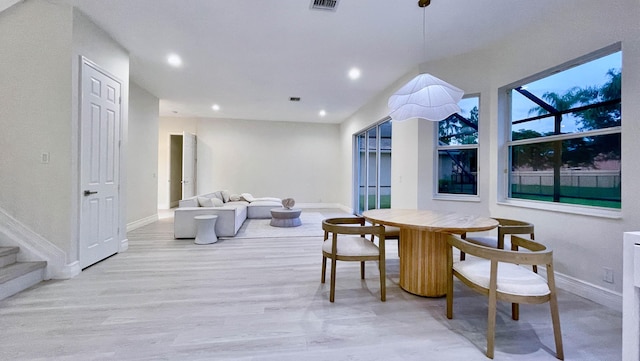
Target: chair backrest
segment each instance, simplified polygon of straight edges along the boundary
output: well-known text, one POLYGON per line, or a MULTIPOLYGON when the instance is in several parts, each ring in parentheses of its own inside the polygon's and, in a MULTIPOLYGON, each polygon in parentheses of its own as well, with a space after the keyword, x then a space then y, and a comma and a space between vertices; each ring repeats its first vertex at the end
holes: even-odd
MULTIPOLYGON (((511 235, 518 234, 527 234, 533 240, 535 236, 534 233, 534 225, 528 222, 517 220, 502 218, 493 218, 499 222, 498 231, 498 242, 499 248, 502 248, 504 244, 504 238, 507 234, 511 235)), ((512 245, 512 250, 518 249, 512 245)))
POLYGON ((535 241, 512 235, 511 239, 512 245, 515 249, 521 247, 530 251, 522 252, 515 250, 506 250, 483 246, 469 242, 455 235, 447 235, 447 242, 452 246, 467 254, 481 258, 488 259, 493 261, 529 265, 552 265, 552 250, 548 249, 543 245, 535 241))
POLYGON ((385 227, 381 225, 373 225, 365 226, 365 219, 361 217, 345 217, 343 218, 331 218, 323 220, 322 225, 325 235, 325 240, 328 239, 328 234, 331 233, 334 235, 334 239, 339 234, 360 235, 364 237, 366 235, 374 235, 384 241, 385 233, 385 227))

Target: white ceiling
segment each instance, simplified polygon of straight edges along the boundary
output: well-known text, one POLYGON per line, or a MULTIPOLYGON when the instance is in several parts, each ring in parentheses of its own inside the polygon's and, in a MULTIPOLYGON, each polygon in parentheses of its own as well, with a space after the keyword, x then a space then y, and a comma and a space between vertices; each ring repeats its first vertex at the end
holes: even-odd
POLYGON ((417 0, 341 0, 335 12, 311 11, 309 0, 58 0, 76 6, 130 52, 130 68, 132 80, 159 98, 161 116, 197 117, 339 123, 348 117, 388 86, 424 61, 463 53, 504 37, 519 28, 544 19, 550 11, 559 11, 562 3, 555 0, 434 0, 424 13, 417 5, 417 0), (165 60, 170 52, 178 53, 183 59, 183 67, 171 68, 165 60), (346 75, 353 66, 361 68, 362 78, 352 82, 346 75), (423 40, 423 15, 426 20, 426 41, 423 40), (210 108, 215 102, 222 108, 217 113, 210 108), (298 103, 288 101, 291 96, 302 97, 298 103), (328 114, 322 119, 317 114, 323 108, 328 114))

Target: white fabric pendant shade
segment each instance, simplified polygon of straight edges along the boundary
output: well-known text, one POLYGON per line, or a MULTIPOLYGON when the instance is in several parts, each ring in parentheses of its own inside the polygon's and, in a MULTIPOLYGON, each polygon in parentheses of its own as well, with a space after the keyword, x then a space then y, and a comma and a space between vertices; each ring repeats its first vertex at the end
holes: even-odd
POLYGON ((388 106, 391 111, 390 116, 394 121, 402 121, 413 118, 420 118, 435 121, 439 121, 445 119, 452 114, 460 112, 460 108, 457 104, 462 98, 464 91, 433 76, 427 73, 418 75, 392 95, 389 99, 388 106))

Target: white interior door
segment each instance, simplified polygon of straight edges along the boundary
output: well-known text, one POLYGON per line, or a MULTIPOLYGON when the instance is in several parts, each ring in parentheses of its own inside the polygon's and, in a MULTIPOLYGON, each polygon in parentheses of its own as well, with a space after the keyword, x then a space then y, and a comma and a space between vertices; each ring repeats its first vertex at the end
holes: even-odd
POLYGON ((80 155, 81 161, 80 180, 81 192, 80 231, 79 260, 82 269, 118 252, 119 248, 118 226, 119 214, 119 176, 121 109, 121 84, 88 61, 83 59, 81 79, 81 99, 80 140, 81 146, 80 155))
POLYGON ((196 195, 196 136, 193 134, 184 132, 183 135, 182 170, 182 199, 188 198, 196 195))

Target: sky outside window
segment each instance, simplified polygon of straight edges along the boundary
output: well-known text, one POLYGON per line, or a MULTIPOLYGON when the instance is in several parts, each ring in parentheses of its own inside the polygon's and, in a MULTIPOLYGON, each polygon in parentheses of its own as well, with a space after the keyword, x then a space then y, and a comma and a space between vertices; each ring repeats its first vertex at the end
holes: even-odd
MULTIPOLYGON (((611 79, 606 74, 611 68, 617 71, 621 70, 621 51, 560 72, 522 86, 525 89, 543 100, 543 93, 552 92, 562 95, 573 88, 601 87, 611 79)), ((531 109, 539 106, 516 91, 512 91, 512 121, 528 118, 538 115, 537 111, 530 114, 531 109)), ((554 127, 554 121, 553 116, 512 126, 512 130, 530 129, 543 133, 552 132, 554 127)), ((577 128, 576 120, 570 113, 563 117, 562 126, 562 133, 573 133, 577 128)))

